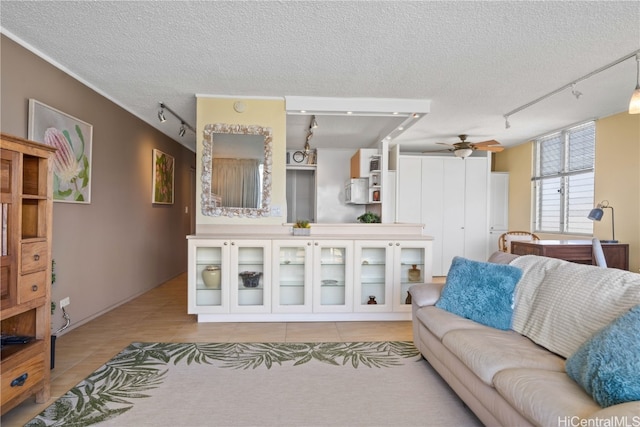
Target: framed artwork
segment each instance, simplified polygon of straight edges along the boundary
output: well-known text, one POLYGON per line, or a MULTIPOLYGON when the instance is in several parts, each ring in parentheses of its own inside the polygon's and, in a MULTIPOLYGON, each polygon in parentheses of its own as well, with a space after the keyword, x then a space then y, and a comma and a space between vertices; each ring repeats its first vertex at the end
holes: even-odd
POLYGON ((173 157, 157 149, 153 149, 153 180, 152 203, 157 204, 174 204, 174 187, 175 161, 173 157))
POLYGON ((91 170, 92 136, 93 126, 87 123, 44 104, 34 99, 29 99, 29 120, 28 139, 55 147, 57 150, 53 158, 53 200, 57 202, 80 203, 87 204, 91 203, 91 170))

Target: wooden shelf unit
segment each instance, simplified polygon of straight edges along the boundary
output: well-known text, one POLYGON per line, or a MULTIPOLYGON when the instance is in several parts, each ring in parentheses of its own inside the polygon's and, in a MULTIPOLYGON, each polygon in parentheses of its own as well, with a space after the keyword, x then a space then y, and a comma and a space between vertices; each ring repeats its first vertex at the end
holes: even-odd
POLYGON ((1 396, 0 413, 5 413, 29 397, 34 396, 38 403, 46 402, 50 396, 49 382, 50 378, 50 309, 52 213, 52 157, 55 152, 53 147, 5 134, 1 134, 0 174, 1 178, 0 194, 2 229, 0 261, 1 282, 0 307, 0 329, 3 335, 15 335, 32 337, 31 341, 25 344, 4 345, 0 352, 1 396))

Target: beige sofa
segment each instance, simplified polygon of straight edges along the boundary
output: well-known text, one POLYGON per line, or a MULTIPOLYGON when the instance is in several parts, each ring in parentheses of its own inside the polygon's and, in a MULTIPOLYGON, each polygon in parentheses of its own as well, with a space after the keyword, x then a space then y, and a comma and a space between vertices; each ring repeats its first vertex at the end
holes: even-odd
POLYGON ((599 330, 640 302, 640 275, 613 269, 604 269, 536 256, 517 257, 510 254, 496 253, 490 257, 489 262, 509 264, 524 271, 514 293, 513 324, 509 330, 499 330, 456 315, 435 306, 445 285, 432 283, 415 285, 410 289, 412 298, 414 343, 425 358, 484 424, 490 426, 556 426, 560 427, 607 425, 640 426, 640 401, 627 402, 603 408, 577 383, 566 374, 565 367, 566 357, 556 353, 571 353, 599 330), (553 341, 560 335, 560 348, 539 333, 545 321, 552 321, 551 328, 546 325, 553 341), (554 294, 551 287, 568 290, 561 295, 554 294), (544 303, 545 295, 553 299, 554 303, 544 303), (618 293, 609 295, 609 287, 614 287, 618 293), (536 320, 536 316, 544 316, 543 322, 536 320), (594 291, 602 297, 594 299, 594 291))

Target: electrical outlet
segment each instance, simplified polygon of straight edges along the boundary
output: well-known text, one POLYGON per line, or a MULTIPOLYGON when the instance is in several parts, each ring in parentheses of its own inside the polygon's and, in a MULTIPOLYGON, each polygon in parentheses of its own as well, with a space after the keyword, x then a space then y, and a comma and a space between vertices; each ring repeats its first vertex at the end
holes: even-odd
POLYGON ((67 297, 61 300, 60 301, 60 307, 63 308, 69 305, 70 303, 70 299, 71 298, 67 297))
POLYGON ((275 205, 271 207, 271 213, 270 211, 271 216, 280 216, 282 215, 282 211, 280 206, 275 206, 275 205))

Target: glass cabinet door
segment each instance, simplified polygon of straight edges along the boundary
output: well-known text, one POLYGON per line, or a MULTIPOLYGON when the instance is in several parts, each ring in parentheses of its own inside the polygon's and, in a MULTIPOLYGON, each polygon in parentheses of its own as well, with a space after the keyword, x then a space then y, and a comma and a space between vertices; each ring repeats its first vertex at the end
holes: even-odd
POLYGON ((311 240, 303 241, 282 240, 273 242, 273 273, 272 296, 272 311, 279 313, 300 313, 312 311, 312 259, 313 253, 311 240))
POLYGON ((215 313, 228 312, 229 252, 229 241, 205 240, 199 241, 194 239, 188 241, 189 251, 188 303, 189 313, 215 313))
POLYGON ((235 312, 258 313, 271 312, 271 303, 270 285, 271 279, 271 267, 270 260, 271 246, 270 241, 237 240, 231 242, 231 251, 230 294, 231 300, 230 311, 235 312))
POLYGON ((392 306, 393 270, 393 243, 381 241, 356 241, 354 252, 354 311, 358 312, 377 311, 390 311, 392 306))
POLYGON ((353 241, 315 241, 313 245, 313 312, 352 312, 353 288, 353 241))
POLYGON ((408 292, 409 288, 415 284, 429 282, 432 280, 431 265, 427 258, 428 252, 424 243, 418 242, 405 241, 394 244, 395 251, 394 256, 396 268, 394 281, 396 285, 394 292, 394 310, 399 311, 411 311, 411 300, 408 292))

